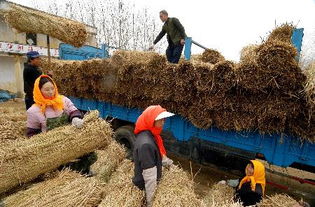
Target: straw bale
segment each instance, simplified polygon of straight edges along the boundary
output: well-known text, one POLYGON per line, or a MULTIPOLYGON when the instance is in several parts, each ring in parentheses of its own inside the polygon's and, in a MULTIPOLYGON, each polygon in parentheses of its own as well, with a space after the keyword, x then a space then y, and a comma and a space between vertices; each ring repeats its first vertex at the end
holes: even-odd
POLYGON ((49 35, 62 41, 63 42, 70 44, 76 47, 81 47, 86 41, 88 36, 87 31, 85 25, 79 22, 72 20, 60 17, 43 12, 19 6, 14 4, 10 4, 10 8, 6 10, 2 11, 5 20, 10 26, 14 28, 20 32, 33 33, 39 33, 49 35))
POLYGON ((242 204, 239 202, 235 202, 234 199, 234 194, 235 190, 231 187, 227 185, 221 184, 214 184, 210 189, 208 193, 203 199, 205 206, 212 207, 242 207, 242 204))
POLYGON ((4 111, 0 109, 1 117, 0 116, 0 121, 1 141, 8 140, 15 140, 24 136, 25 136, 26 124, 26 116, 25 112, 15 112, 11 113, 1 112, 4 111))
POLYGON ((291 207, 298 203, 298 202, 291 197, 285 194, 277 194, 270 196, 265 196, 267 197, 263 199, 263 201, 256 205, 259 207, 285 207, 283 206, 291 207))
POLYGON ((281 71, 285 69, 294 69, 296 68, 291 68, 290 66, 296 63, 295 58, 297 54, 297 52, 294 46, 289 43, 284 42, 275 40, 274 41, 270 41, 262 44, 257 48, 257 62, 258 66, 268 71, 281 71))
POLYGON ((1 165, 0 182, 0 193, 7 191, 14 187, 29 181, 35 178, 39 175, 50 171, 77 158, 95 150, 95 149, 106 146, 109 143, 113 133, 110 124, 100 118, 99 117, 98 111, 93 111, 84 117, 85 122, 82 129, 78 129, 70 125, 54 129, 50 131, 33 136, 32 138, 12 143, 4 148, 0 148, 0 161, 1 165))
POLYGON ((129 160, 125 159, 120 165, 117 170, 113 173, 111 178, 108 183, 104 188, 105 193, 105 197, 99 206, 100 207, 124 206, 133 207, 137 207, 142 206, 144 199, 144 191, 139 190, 132 182, 132 178, 134 173, 133 170, 133 163, 129 160))
POLYGON ((294 135, 298 136, 299 138, 303 140, 307 140, 313 143, 315 142, 315 115, 314 110, 309 109, 305 103, 304 107, 305 106, 301 111, 298 116, 294 118, 288 119, 288 131, 294 135))
POLYGON ((295 28, 292 24, 288 23, 286 23, 277 27, 270 33, 268 37, 267 42, 269 41, 273 41, 275 40, 284 42, 291 43, 291 39, 293 31, 295 28))
POLYGON ((213 64, 198 62, 193 62, 194 71, 194 82, 193 80, 194 85, 199 92, 204 91, 204 92, 209 91, 210 91, 213 83, 213 78, 214 72, 213 70, 214 66, 213 64))
POLYGON ((167 86, 169 87, 173 87, 173 89, 175 92, 172 97, 175 102, 184 102, 182 101, 190 102, 190 101, 193 97, 193 88, 190 86, 192 85, 194 80, 194 76, 192 74, 193 68, 193 64, 187 61, 184 62, 175 66, 176 67, 172 66, 171 67, 173 70, 173 77, 170 81, 167 86))
POLYGON ((217 63, 221 61, 224 61, 225 59, 221 53, 216 50, 212 49, 206 49, 202 54, 201 60, 206 63, 216 64, 217 63))
POLYGON ((61 172, 54 178, 32 185, 28 189, 20 191, 7 197, 3 201, 4 205, 8 207, 17 207, 40 206, 50 207, 63 206, 77 206, 92 207, 97 206, 101 201, 102 193, 102 187, 95 178, 87 178, 77 173, 69 170, 65 170, 61 172))
POLYGON ((96 177, 101 181, 104 182, 108 182, 112 174, 123 160, 126 156, 126 152, 123 146, 118 143, 114 140, 112 140, 110 144, 103 150, 98 150, 96 151, 97 157, 97 161, 91 166, 91 170, 95 173, 96 173, 96 177))
POLYGON ((0 145, 2 145, 7 144, 15 140, 25 138, 26 122, 26 117, 25 108, 24 104, 15 102, 13 101, 7 101, 9 102, 1 103, 0 106, 0 130, 1 134, 0 141, 0 145))
POLYGON ((256 57, 256 50, 259 46, 255 44, 250 44, 250 45, 243 47, 240 53, 240 62, 253 63, 255 63, 256 57))
POLYGON ((305 69, 307 70, 303 71, 307 78, 306 83, 304 89, 307 99, 309 105, 313 108, 315 107, 315 62, 313 62, 305 69))
POLYGON ((184 171, 179 167, 174 165, 169 168, 171 169, 164 169, 162 178, 158 185, 154 199, 153 204, 154 207, 174 206, 189 207, 199 207, 202 205, 202 201, 198 198, 194 191, 194 182, 190 176, 184 171))
POLYGON ((273 82, 274 77, 272 74, 265 71, 260 68, 257 64, 249 62, 244 60, 244 62, 240 64, 237 65, 236 70, 236 76, 239 87, 240 86, 246 89, 250 90, 254 92, 260 92, 267 88, 268 88, 274 85, 273 82))
POLYGON ((95 59, 83 61, 72 61, 56 60, 52 60, 50 66, 47 59, 43 59, 41 62, 41 66, 44 72, 46 72, 50 70, 54 72, 54 78, 56 82, 59 87, 60 92, 69 95, 75 95, 79 97, 96 98, 95 94, 108 93, 112 92, 113 86, 115 83, 115 71, 112 70, 109 59, 95 59))
POLYGON ((218 100, 216 98, 210 99, 208 98, 210 97, 204 94, 196 94, 197 98, 193 101, 189 107, 185 106, 180 108, 180 113, 185 117, 187 117, 192 124, 202 129, 208 129, 213 123, 213 108, 215 108, 214 104, 213 103, 218 100), (206 107, 199 107, 203 105, 206 107))
POLYGON ((191 56, 190 61, 200 63, 198 62, 202 62, 201 57, 202 59, 202 54, 194 54, 192 55, 191 56))
POLYGON ((303 88, 306 78, 299 67, 298 67, 297 63, 293 63, 285 68, 277 70, 271 71, 266 70, 262 67, 256 64, 250 63, 240 63, 236 68, 236 76, 238 85, 245 89, 252 91, 254 93, 259 93, 263 92, 268 93, 273 90, 273 91, 277 90, 286 93, 300 94, 300 92, 303 88))
POLYGON ((211 93, 224 93, 229 90, 236 85, 235 70, 235 63, 234 63, 230 61, 221 61, 223 62, 218 62, 218 63, 214 65, 213 72, 213 77, 212 81, 213 81, 211 89, 211 93))

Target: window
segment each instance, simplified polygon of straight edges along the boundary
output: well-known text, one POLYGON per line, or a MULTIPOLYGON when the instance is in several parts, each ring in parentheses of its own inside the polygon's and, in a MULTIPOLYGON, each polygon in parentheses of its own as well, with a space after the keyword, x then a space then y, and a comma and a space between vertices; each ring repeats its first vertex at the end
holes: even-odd
POLYGON ((30 33, 26 33, 26 43, 30 45, 37 45, 37 34, 30 33))

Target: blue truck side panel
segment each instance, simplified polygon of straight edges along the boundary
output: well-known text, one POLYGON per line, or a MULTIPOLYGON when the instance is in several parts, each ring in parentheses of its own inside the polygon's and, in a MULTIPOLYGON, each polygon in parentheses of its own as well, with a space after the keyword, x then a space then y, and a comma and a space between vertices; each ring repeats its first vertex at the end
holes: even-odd
MULTIPOLYGON (((284 167, 288 166, 295 162, 311 166, 315 166, 315 144, 307 142, 302 143, 298 138, 279 134, 260 134, 257 132, 247 132, 223 131, 215 127, 212 127, 206 130, 199 129, 195 127, 187 120, 180 116, 176 115, 166 121, 164 130, 170 131, 175 138, 179 141, 188 141, 192 139, 197 138, 207 141, 210 143, 216 143, 236 149, 240 149, 244 152, 260 153, 264 154, 265 158, 269 163, 284 167)), ((74 97, 69 97, 79 109, 87 111, 98 109, 102 118, 111 117, 134 123, 142 112, 140 109, 125 107, 106 102, 94 100, 90 100, 74 97)), ((104 58, 109 56, 106 52, 106 46, 102 46, 102 49, 87 46, 79 49, 63 44, 60 47, 60 55, 61 59, 83 60, 93 57, 92 52, 96 53, 94 56, 104 58)), ((239 153, 236 151, 230 150, 230 153, 239 153)))
MULTIPOLYGON (((255 153, 262 153, 268 162, 279 166, 286 167, 295 162, 311 166, 315 166, 315 156, 314 156, 315 145, 308 142, 301 143, 298 138, 289 136, 276 134, 268 135, 259 134, 258 132, 247 132, 223 131, 214 127, 204 130, 197 128, 180 116, 177 115, 168 119, 165 124, 164 130, 170 131, 177 140, 182 141, 188 141, 194 137, 197 137, 204 140, 247 151, 255 153)), ((133 108, 128 108, 101 101, 81 99, 81 98, 70 97, 70 98, 76 106, 82 110, 99 110, 102 117, 111 117, 134 123, 142 112, 141 110, 133 108)))
POLYGON ((295 29, 293 32, 291 39, 292 44, 294 45, 297 50, 298 54, 297 56, 297 60, 299 60, 300 53, 302 48, 302 41, 304 34, 304 28, 298 28, 300 29, 295 29))
POLYGON ((63 43, 62 42, 59 46, 59 53, 60 59, 67 60, 83 60, 95 58, 104 58, 109 57, 107 47, 106 49, 106 45, 102 45, 102 49, 90 46, 83 46, 79 48, 77 48, 71 45, 63 43))

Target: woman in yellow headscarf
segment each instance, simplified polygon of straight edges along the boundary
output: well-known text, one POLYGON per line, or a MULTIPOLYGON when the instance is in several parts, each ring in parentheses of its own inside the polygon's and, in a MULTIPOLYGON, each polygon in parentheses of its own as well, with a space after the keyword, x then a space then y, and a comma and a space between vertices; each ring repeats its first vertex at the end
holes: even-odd
POLYGON ((245 173, 246 175, 240 182, 237 188, 236 193, 236 199, 240 200, 243 204, 243 206, 247 206, 254 205, 260 202, 265 192, 266 179, 265 178, 265 168, 263 164, 259 161, 257 160, 250 160, 245 169, 245 173))
MULTIPOLYGON (((63 96, 58 93, 58 89, 55 83, 52 78, 46 75, 42 75, 36 79, 34 86, 33 94, 35 103, 27 111, 27 136, 29 137, 70 123, 77 128, 83 127, 84 121, 83 121, 81 112, 76 108, 69 98, 63 96)), ((61 168, 65 167, 69 167, 73 170, 77 170, 83 174, 91 175, 93 173, 90 170, 90 165, 94 163, 96 159, 95 153, 90 153, 78 158, 78 161, 69 163, 61 168)))
POLYGON ((27 136, 30 137, 34 135, 54 128, 71 122, 75 126, 79 128, 83 125, 82 114, 66 96, 59 95, 57 86, 56 85, 52 78, 46 75, 42 75, 36 79, 34 86, 33 94, 35 103, 27 111, 27 136))

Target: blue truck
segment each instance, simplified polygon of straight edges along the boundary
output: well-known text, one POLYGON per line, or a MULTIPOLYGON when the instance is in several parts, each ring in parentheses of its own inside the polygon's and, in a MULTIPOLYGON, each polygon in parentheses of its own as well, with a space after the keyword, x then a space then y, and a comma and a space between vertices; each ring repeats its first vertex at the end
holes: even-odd
MULTIPOLYGON (((257 158, 266 160, 268 163, 283 167, 289 166, 306 170, 311 172, 315 172, 315 144, 306 141, 301 142, 299 138, 283 134, 261 134, 257 132, 222 131, 214 126, 206 130, 197 128, 188 121, 179 115, 175 115, 167 120, 162 135, 168 152, 194 160, 203 163, 209 162, 220 165, 224 158, 224 163, 239 169, 240 162, 230 158, 237 158, 237 160, 245 160, 257 158)), ((129 108, 107 102, 96 100, 90 100, 78 97, 70 97, 73 102, 80 110, 85 111, 97 109, 100 113, 101 117, 111 120, 116 133, 116 139, 132 151, 135 138, 133 132, 134 124, 143 110, 136 108, 129 108)), ((109 58, 107 45, 103 45, 99 48, 87 46, 76 48, 66 44, 61 44, 59 48, 60 59, 67 60, 84 60, 94 58, 109 58)), ((300 52, 301 46, 301 42, 303 34, 303 30, 295 30, 292 39, 300 52)), ((185 51, 186 60, 190 58, 190 51, 185 51)), ((187 41, 189 45, 192 41, 187 41)))

